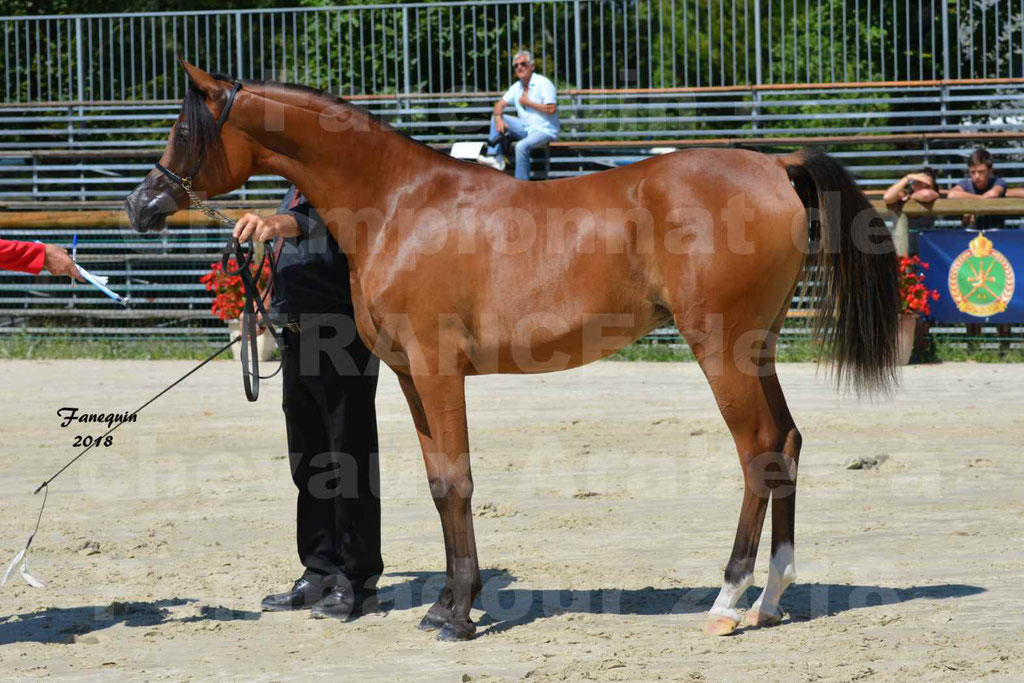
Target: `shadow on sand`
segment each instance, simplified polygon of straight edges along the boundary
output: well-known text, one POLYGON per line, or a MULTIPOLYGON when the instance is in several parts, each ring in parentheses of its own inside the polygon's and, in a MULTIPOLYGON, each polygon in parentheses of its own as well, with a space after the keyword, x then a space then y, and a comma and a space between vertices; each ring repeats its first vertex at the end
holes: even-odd
MULTIPOLYGON (((570 613, 657 615, 702 613, 712 606, 719 587, 566 590, 562 589, 538 590, 511 588, 517 579, 506 570, 484 570, 484 587, 474 606, 486 612, 477 623, 480 635, 491 635, 559 614, 570 613)), ((115 602, 107 605, 49 609, 0 618, 0 646, 18 642, 67 643, 79 636, 119 624, 131 627, 151 627, 166 623, 187 623, 208 621, 257 620, 262 614, 257 611, 235 610, 219 606, 200 606, 197 614, 181 618, 172 617, 169 609, 195 603, 196 599, 174 598, 147 602, 115 602)), ((860 608, 901 603, 917 599, 935 600, 966 597, 982 593, 984 588, 969 585, 947 584, 905 588, 811 583, 792 585, 783 596, 782 606, 790 621, 804 621, 860 608)), ((411 572, 388 575, 405 579, 382 588, 379 596, 382 612, 427 607, 436 600, 444 584, 444 574, 411 572)), ((758 595, 758 589, 750 588, 740 601, 740 608, 747 608, 758 595)))
MULTIPOLYGON (((505 570, 484 570, 484 587, 473 606, 486 612, 477 623, 480 635, 495 634, 545 618, 566 613, 653 615, 702 613, 711 608, 720 586, 715 587, 567 590, 538 590, 511 588, 516 578, 505 570)), ((878 586, 807 583, 792 585, 783 596, 782 605, 788 621, 805 621, 865 607, 896 604, 918 599, 934 600, 966 597, 982 593, 984 588, 970 585, 950 584, 896 588, 878 586)), ((381 589, 382 610, 427 607, 435 601, 444 583, 444 574, 414 572, 390 575, 406 577, 406 581, 381 589)), ((741 599, 738 607, 747 609, 759 594, 760 589, 751 587, 741 599)))
POLYGON ((115 602, 101 606, 86 606, 66 608, 53 608, 0 618, 0 646, 18 642, 67 643, 90 632, 105 629, 121 623, 129 627, 150 627, 165 623, 188 623, 200 621, 227 621, 241 619, 259 619, 260 613, 215 606, 200 606, 199 614, 181 618, 173 618, 169 609, 197 602, 193 599, 176 598, 146 602, 115 602))

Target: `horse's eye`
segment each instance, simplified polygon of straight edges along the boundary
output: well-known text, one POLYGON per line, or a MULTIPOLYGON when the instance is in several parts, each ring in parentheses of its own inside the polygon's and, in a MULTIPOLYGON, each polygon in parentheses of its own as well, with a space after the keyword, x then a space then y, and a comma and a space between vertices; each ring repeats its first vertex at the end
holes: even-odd
POLYGON ((178 134, 182 140, 188 140, 188 130, 187 126, 180 125, 177 129, 178 134))

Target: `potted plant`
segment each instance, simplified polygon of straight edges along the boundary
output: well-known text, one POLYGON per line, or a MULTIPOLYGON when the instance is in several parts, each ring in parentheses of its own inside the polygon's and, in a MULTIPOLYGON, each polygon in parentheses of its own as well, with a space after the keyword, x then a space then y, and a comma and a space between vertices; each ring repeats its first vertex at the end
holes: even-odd
MULTIPOLYGON (((245 299, 241 277, 237 275, 229 275, 224 271, 220 262, 210 263, 210 271, 200 278, 200 282, 204 284, 207 290, 214 293, 214 298, 210 309, 212 314, 228 323, 229 333, 233 339, 240 331, 240 320, 245 299)), ((257 346, 260 360, 270 360, 275 346, 273 336, 265 329, 257 338, 257 346)), ((265 263, 257 281, 260 291, 265 291, 271 275, 269 263, 265 263)), ((228 260, 228 269, 232 271, 239 269, 234 258, 228 260)), ((238 357, 238 353, 233 347, 232 354, 238 357)))
POLYGON ((918 255, 913 256, 901 256, 899 260, 900 275, 901 321, 898 338, 900 358, 900 364, 905 365, 909 363, 914 348, 916 333, 921 316, 930 315, 929 301, 939 300, 938 290, 928 289, 924 284, 924 271, 929 268, 929 264, 922 261, 918 255))

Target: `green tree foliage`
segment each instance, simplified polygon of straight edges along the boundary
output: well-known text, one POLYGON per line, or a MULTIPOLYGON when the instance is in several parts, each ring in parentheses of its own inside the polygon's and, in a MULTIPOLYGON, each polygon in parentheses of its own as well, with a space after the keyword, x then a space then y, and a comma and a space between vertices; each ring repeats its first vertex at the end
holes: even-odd
POLYGON ((114 7, 108 0, 1 0, 0 5, 0 16, 25 16, 105 13, 201 11, 267 8, 277 7, 282 8, 297 6, 295 2, 278 0, 251 0, 247 1, 229 0, 122 0, 114 7))

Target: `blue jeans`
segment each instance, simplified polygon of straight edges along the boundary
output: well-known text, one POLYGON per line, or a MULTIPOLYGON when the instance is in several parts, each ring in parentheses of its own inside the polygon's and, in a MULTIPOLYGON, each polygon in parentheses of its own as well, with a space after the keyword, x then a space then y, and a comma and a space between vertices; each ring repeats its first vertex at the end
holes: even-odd
MULTIPOLYGON (((517 117, 503 114, 502 117, 508 127, 507 132, 513 139, 518 141, 515 150, 516 165, 515 170, 515 178, 523 180, 529 180, 530 164, 530 151, 534 148, 552 141, 554 137, 542 132, 527 133, 524 125, 517 117)), ((495 138, 498 134, 496 120, 492 115, 490 125, 489 140, 495 138)), ((500 146, 494 145, 487 148, 487 154, 493 156, 500 153, 500 146)))

